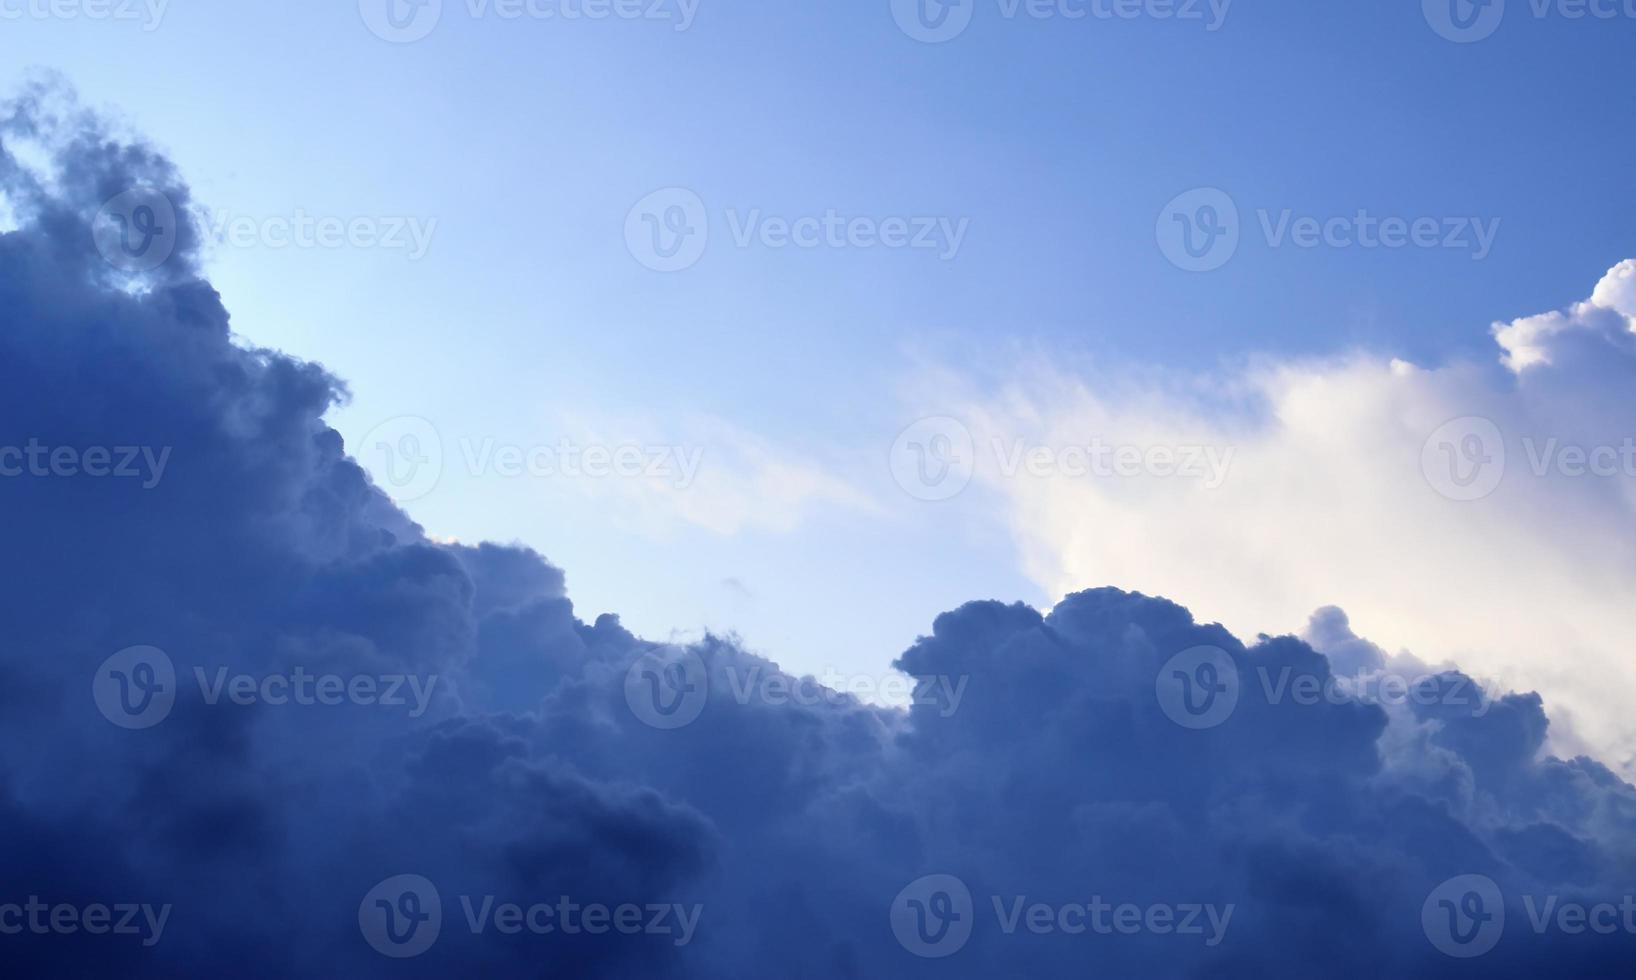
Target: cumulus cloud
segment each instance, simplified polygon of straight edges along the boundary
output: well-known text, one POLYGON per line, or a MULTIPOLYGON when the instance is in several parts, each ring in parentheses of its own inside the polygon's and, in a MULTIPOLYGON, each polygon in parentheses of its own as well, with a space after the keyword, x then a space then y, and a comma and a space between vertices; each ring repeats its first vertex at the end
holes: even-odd
MULTIPOLYGON (((1528 900, 1611 901, 1628 887, 1636 792, 1596 761, 1543 755, 1547 718, 1537 695, 1480 693, 1455 671, 1422 670, 1416 697, 1382 696, 1370 679, 1406 663, 1357 636, 1341 612, 1327 609, 1298 637, 1240 640, 1167 600, 1106 588, 1069 595, 1051 611, 980 601, 941 616, 896 664, 919 684, 910 709, 884 709, 815 688, 719 637, 681 648, 642 641, 611 616, 579 621, 556 568, 526 549, 435 541, 368 480, 323 416, 346 392, 321 366, 235 343, 219 296, 199 274, 185 188, 158 154, 33 91, 3 110, 0 181, 20 223, 0 236, 0 447, 50 447, 43 465, 0 480, 8 528, 0 653, 0 946, 9 976, 963 977, 1084 975, 1334 977, 1569 974, 1609 975, 1630 962, 1636 937, 1528 928, 1528 900), (99 210, 133 188, 173 205, 176 248, 157 266, 130 269, 95 244, 99 210), (1479 874, 1511 924, 1487 960, 1454 959, 1435 918, 1439 888, 1479 874), (112 476, 96 447, 168 447, 171 463, 153 486, 112 476), (16 163, 9 146, 25 136, 49 146, 49 182, 16 163), (147 931, 127 936, 91 909, 130 906, 147 931), (354 682, 418 681, 408 705, 354 682), (337 678, 346 693, 326 699, 298 678, 337 678)), ((1415 374, 1361 367, 1335 381, 1290 375, 1288 388, 1344 384, 1376 396, 1415 374)), ((1303 431, 1348 418, 1334 399, 1308 394, 1317 407, 1288 415, 1303 431)))
POLYGON ((1130 377, 1037 364, 1022 367, 999 395, 969 387, 952 408, 946 399, 925 404, 966 419, 975 437, 977 478, 1000 495, 1030 576, 1055 597, 1109 581, 1177 596, 1243 634, 1296 629, 1312 609, 1338 602, 1379 642, 1436 661, 1450 660, 1516 688, 1543 692, 1560 718, 1552 743, 1566 751, 1592 749, 1626 772, 1636 758, 1636 730, 1625 707, 1636 693, 1636 668, 1625 647, 1636 621, 1627 598, 1636 587, 1636 555, 1627 532, 1636 502, 1636 408, 1627 395, 1636 373, 1636 261, 1625 261, 1606 274, 1586 303, 1493 327, 1503 363, 1454 363, 1430 367, 1363 353, 1309 360, 1262 358, 1200 378, 1130 377), (1229 462, 1220 480, 1203 462, 1192 471, 1154 464, 1189 452, 1229 462), (1065 465, 1065 451, 1101 445, 1107 462, 1101 470, 1065 465), (1042 449, 1047 464, 1031 470, 1002 465, 1017 449, 1042 449), (1115 467, 1118 450, 1129 450, 1130 467, 1115 467))

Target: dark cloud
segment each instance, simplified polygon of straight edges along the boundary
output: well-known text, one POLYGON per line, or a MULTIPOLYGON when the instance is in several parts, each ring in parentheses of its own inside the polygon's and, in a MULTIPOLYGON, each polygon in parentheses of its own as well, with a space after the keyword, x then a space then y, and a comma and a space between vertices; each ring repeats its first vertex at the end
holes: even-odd
POLYGON ((721 637, 682 648, 644 642, 607 615, 588 625, 575 617, 561 573, 526 548, 436 544, 375 489, 322 416, 347 393, 322 367, 235 342, 220 297, 201 276, 187 191, 165 159, 40 86, 7 108, 0 129, 0 186, 20 226, 0 236, 0 446, 168 450, 162 478, 0 477, 7 528, 0 595, 0 902, 170 907, 159 941, 54 928, 0 935, 8 976, 1024 977, 1103 976, 1209 977, 1622 975, 1636 959, 1636 936, 1532 927, 1537 904, 1616 902, 1631 892, 1636 794, 1598 762, 1540 757, 1548 720, 1537 695, 1454 697, 1478 689, 1458 672, 1424 670, 1417 698, 1373 698, 1359 678, 1416 665, 1355 637, 1338 609, 1321 612, 1307 637, 1241 641, 1169 601, 1107 589, 1072 595, 1051 611, 977 602, 941 616, 896 665, 922 685, 905 711, 818 691, 721 637), (135 271, 105 257, 94 232, 105 203, 136 189, 174 207, 174 244, 163 264, 135 271), (1495 951, 1465 960, 1438 949, 1439 886, 1464 874, 1492 880, 1501 904, 1448 907, 1505 914, 1495 951), (427 928, 440 905, 438 938, 413 958, 392 958, 372 948, 359 915, 427 928), (142 708, 152 656, 108 659, 138 645, 163 650, 174 704, 142 708), (596 905, 583 931, 508 934, 506 905, 556 926, 596 905), (1128 904, 1141 926, 1070 934, 1057 926, 1123 919, 1128 904), (376 685, 324 704, 321 677, 376 685), (49 176, 23 165, 22 142, 48 150, 49 176))

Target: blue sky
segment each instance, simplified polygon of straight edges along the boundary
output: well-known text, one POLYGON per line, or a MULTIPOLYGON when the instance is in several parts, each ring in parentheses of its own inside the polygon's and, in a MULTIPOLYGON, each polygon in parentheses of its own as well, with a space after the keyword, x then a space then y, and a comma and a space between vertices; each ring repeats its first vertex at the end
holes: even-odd
POLYGON ((969 28, 948 43, 921 44, 900 30, 886 0, 832 6, 699 2, 693 21, 476 17, 453 1, 424 40, 395 45, 373 35, 356 5, 293 0, 274 9, 172 0, 159 21, 22 20, 0 31, 0 64, 62 70, 91 104, 115 108, 180 162, 200 203, 230 215, 404 218, 436 223, 423 258, 386 248, 217 247, 206 264, 244 338, 320 361, 349 381, 355 400, 332 420, 354 444, 394 416, 430 419, 445 443, 439 488, 404 505, 433 535, 523 540, 563 566, 582 615, 616 609, 646 634, 706 626, 741 630, 750 645, 802 670, 882 664, 928 628, 932 614, 973 596, 1050 601, 1051 583, 1030 571, 1004 497, 980 486, 952 502, 927 505, 900 492, 886 463, 895 436, 922 414, 949 411, 928 370, 963 373, 979 399, 1003 388, 1020 362, 1189 376, 1257 355, 1291 358, 1360 349, 1428 364, 1491 357, 1487 324, 1573 303, 1610 265, 1636 252, 1629 174, 1633 136, 1621 119, 1636 21, 1536 14, 1516 0, 1493 36, 1465 45, 1438 36, 1419 4, 1232 3, 1216 31, 1204 20, 1006 17, 1000 0, 977 3, 969 28), (728 489, 703 523, 645 495, 465 472, 459 440, 536 447, 595 432, 608 441, 703 448, 703 471, 725 465, 728 489), (934 217, 967 224, 957 251, 735 246, 730 223, 750 212, 793 218, 833 211, 848 218, 934 217), (1499 220, 1491 250, 1269 246, 1257 214, 1499 220), (1199 186, 1224 189, 1242 211, 1244 242, 1215 272, 1186 273, 1165 260, 1154 229, 1166 201, 1199 186), (625 247, 626 212, 652 190, 691 189, 708 210, 712 241, 698 264, 674 274, 646 269, 625 247), (826 492, 754 480, 769 464, 837 482, 826 492), (737 506, 767 519, 719 520, 737 506))

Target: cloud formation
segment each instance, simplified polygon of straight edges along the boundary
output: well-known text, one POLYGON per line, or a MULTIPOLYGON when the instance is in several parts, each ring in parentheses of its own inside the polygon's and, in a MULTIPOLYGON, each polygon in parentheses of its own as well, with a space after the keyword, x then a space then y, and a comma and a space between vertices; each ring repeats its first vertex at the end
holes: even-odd
MULTIPOLYGON (((1533 898, 1563 909, 1619 901, 1629 888, 1636 794, 1598 762, 1541 755, 1548 724, 1539 696, 1480 691, 1459 673, 1428 669, 1359 639, 1338 609, 1321 612, 1305 635, 1244 642, 1167 600, 1107 588, 1074 593, 1049 612, 982 601, 942 615, 896 664, 918 686, 907 711, 825 694, 719 637, 681 648, 642 641, 612 617, 577 620, 560 571, 522 547, 438 544, 376 489, 323 418, 347 393, 323 367, 234 342, 227 311, 200 271, 187 191, 168 162, 43 88, 6 107, 0 125, 0 186, 18 225, 0 236, 0 445, 72 449, 76 470, 0 478, 0 511, 9 514, 0 654, 0 946, 10 975, 229 976, 921 977, 1066 976, 1462 976, 1607 975, 1631 961, 1636 935, 1532 927, 1533 898), (154 485, 91 475, 94 448, 165 448, 170 462, 154 485), (159 263, 133 262, 162 235, 170 241, 159 263), (1392 673, 1415 674, 1412 694, 1381 682, 1392 673), (1460 959, 1492 938, 1497 953, 1460 959)), ((1303 431, 1347 420, 1343 401, 1302 386, 1387 390, 1415 372, 1356 368, 1352 375, 1285 378, 1303 431)))
POLYGON ((1552 745, 1564 752, 1595 751, 1628 774, 1636 759, 1636 730, 1625 707, 1636 694, 1636 672, 1623 641, 1636 627, 1628 596, 1636 586, 1636 553, 1626 532, 1636 508, 1636 406, 1628 397, 1636 367, 1636 259, 1608 271, 1585 303, 1492 327, 1501 355, 1495 362, 1424 367, 1364 352, 1315 361, 1263 358, 1198 379, 1124 375, 1030 364, 999 395, 969 388, 956 411, 943 399, 936 409, 969 421, 979 482, 999 493, 1030 576, 1053 597, 1108 582, 1177 596, 1241 633, 1296 629, 1312 609, 1339 601, 1383 645, 1462 665, 1515 688, 1543 692, 1558 718, 1552 745), (1058 465, 1032 471, 1004 467, 1004 452, 1039 449, 1061 464, 1065 447, 1131 447, 1132 469, 1091 473, 1058 465), (1198 446, 1231 463, 1220 481, 1154 468, 1142 453, 1176 453, 1198 446))

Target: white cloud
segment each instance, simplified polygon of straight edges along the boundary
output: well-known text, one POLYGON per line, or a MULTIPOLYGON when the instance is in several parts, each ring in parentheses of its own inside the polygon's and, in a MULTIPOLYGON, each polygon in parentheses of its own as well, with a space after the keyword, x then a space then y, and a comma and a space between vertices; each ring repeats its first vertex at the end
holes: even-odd
POLYGON ((1360 354, 1322 361, 1262 361, 1202 379, 1132 381, 1032 365, 1000 394, 969 395, 965 409, 978 449, 977 480, 1003 495, 1028 575, 1054 597, 1102 584, 1166 595, 1242 634, 1298 631, 1314 608, 1331 604, 1345 607, 1360 633, 1433 662, 1450 659, 1476 674, 1544 694, 1553 717, 1575 730, 1555 732, 1557 749, 1573 748, 1580 737, 1608 763, 1628 770, 1636 757, 1636 655, 1636 533, 1636 429, 1635 260, 1611 270, 1589 300, 1564 311, 1493 327, 1503 362, 1422 368, 1397 360, 1360 354), (1214 447, 1232 463, 1222 484, 1174 475, 1090 475, 1057 471, 1007 474, 994 457, 1018 443, 1061 449, 1068 446, 1214 447))

